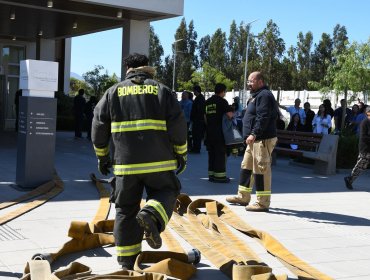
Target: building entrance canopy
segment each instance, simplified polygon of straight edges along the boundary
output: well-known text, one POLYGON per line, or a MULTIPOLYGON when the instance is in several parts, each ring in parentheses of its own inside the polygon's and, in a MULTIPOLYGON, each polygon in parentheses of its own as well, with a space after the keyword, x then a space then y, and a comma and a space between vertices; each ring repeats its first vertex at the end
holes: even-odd
POLYGON ((16 0, 6 1, 0 0, 0 39, 13 39, 25 41, 34 41, 40 37, 44 39, 59 39, 77 36, 110 29, 122 27, 124 20, 149 21, 153 21, 178 16, 183 14, 183 0, 128 0, 124 1, 116 0, 95 1, 45 0, 16 0))

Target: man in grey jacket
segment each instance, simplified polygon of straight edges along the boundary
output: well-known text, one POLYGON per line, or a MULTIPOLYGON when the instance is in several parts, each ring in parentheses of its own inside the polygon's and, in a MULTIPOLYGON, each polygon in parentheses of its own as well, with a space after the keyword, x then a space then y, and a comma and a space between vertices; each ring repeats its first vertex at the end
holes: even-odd
POLYGON ((245 206, 247 211, 268 211, 270 205, 271 195, 271 155, 277 141, 276 132, 276 121, 278 114, 278 105, 273 95, 264 82, 263 76, 261 72, 252 72, 248 79, 248 85, 250 89, 251 96, 249 100, 243 120, 243 137, 247 146, 241 166, 240 176, 237 196, 226 198, 228 202, 245 206), (257 201, 253 204, 249 205, 254 182, 256 189, 257 201))

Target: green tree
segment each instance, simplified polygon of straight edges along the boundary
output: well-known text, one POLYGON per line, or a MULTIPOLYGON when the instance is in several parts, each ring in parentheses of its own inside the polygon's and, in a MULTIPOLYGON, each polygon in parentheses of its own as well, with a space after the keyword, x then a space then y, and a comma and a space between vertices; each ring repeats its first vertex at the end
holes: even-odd
POLYGON ((83 74, 82 76, 87 83, 89 84, 93 91, 93 95, 94 95, 98 98, 104 93, 106 81, 110 78, 109 77, 107 70, 104 74, 100 72, 104 70, 104 67, 100 65, 96 65, 94 69, 83 74))
POLYGON ((316 83, 315 89, 317 89, 328 86, 328 83, 325 82, 324 77, 326 76, 327 70, 329 66, 333 61, 332 55, 333 49, 333 42, 329 34, 325 33, 322 33, 321 39, 317 45, 315 43, 315 49, 312 58, 312 81, 316 83))
MULTIPOLYGON (((239 47, 238 43, 239 39, 239 31, 236 24, 234 20, 233 20, 230 27, 230 33, 229 33, 227 49, 228 50, 227 63, 225 69, 226 73, 225 73, 228 78, 232 80, 237 82, 240 78, 240 74, 239 70, 241 62, 241 57, 239 54, 239 47)), ((240 88, 240 84, 235 87, 240 88)))
POLYGON ((210 35, 206 35, 200 39, 198 47, 199 57, 200 67, 202 67, 204 63, 208 63, 210 62, 209 55, 209 50, 211 39, 210 35))
POLYGON ((347 43, 348 43, 347 31, 345 26, 340 26, 342 25, 338 24, 334 27, 333 34, 333 46, 337 53, 338 54, 339 54, 345 51, 347 43))
MULTIPOLYGON (((329 66, 326 78, 328 81, 332 81, 331 87, 338 93, 344 92, 344 98, 348 101, 348 91, 353 91, 354 93, 368 90, 370 86, 370 38, 367 43, 361 44, 355 42, 350 45, 345 45, 343 49, 335 49, 334 54, 334 61, 336 62, 329 66)), ((345 117, 343 115, 342 119, 341 130, 343 130, 345 117)), ((345 115, 345 110, 342 111, 345 115)))
POLYGON ((88 93, 92 91, 91 87, 84 81, 82 81, 78 79, 71 77, 70 80, 70 90, 69 95, 75 96, 78 92, 79 89, 84 89, 86 93, 88 93))
POLYGON ((259 51, 263 59, 262 62, 262 71, 266 73, 266 79, 271 88, 279 85, 279 81, 271 74, 276 72, 276 69, 279 64, 283 54, 285 50, 285 45, 284 41, 280 36, 280 32, 278 27, 276 23, 271 20, 267 22, 266 28, 260 33, 258 38, 259 44, 259 51))
POLYGON ((209 93, 213 92, 214 90, 214 86, 218 83, 223 83, 227 86, 227 90, 231 90, 233 86, 233 82, 225 76, 222 72, 206 63, 204 63, 202 68, 197 71, 194 72, 191 80, 187 82, 182 84, 181 86, 185 89, 191 90, 193 85, 197 84, 201 86, 204 92, 209 93))
POLYGON ((312 32, 308 31, 304 36, 302 32, 301 31, 298 35, 297 50, 296 48, 297 54, 297 55, 299 82, 298 88, 299 90, 308 89, 308 82, 311 78, 311 49, 313 41, 313 37, 312 32))
POLYGON ((156 67, 160 67, 162 63, 162 61, 161 57, 163 56, 164 52, 163 48, 161 44, 158 36, 155 32, 153 26, 150 26, 149 48, 149 65, 156 67))
POLYGON ((226 35, 220 28, 216 30, 216 31, 212 36, 209 48, 209 55, 210 65, 214 68, 215 68, 219 71, 224 73, 227 61, 226 50, 226 35))

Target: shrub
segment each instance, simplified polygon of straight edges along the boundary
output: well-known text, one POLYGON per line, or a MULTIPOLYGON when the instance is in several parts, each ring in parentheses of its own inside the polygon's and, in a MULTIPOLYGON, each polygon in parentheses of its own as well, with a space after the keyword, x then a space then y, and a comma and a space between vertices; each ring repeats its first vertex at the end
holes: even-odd
POLYGON ((337 154, 337 168, 343 168, 348 169, 353 168, 357 161, 358 153, 358 144, 359 140, 357 136, 352 134, 348 131, 345 131, 340 135, 339 140, 337 154))

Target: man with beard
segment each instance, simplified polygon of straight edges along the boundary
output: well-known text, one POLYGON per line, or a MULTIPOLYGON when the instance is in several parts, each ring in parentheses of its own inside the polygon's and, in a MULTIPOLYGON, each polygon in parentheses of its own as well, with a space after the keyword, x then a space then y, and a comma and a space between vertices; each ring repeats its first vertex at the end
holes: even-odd
POLYGON ((263 76, 261 72, 252 72, 248 79, 248 85, 250 89, 251 96, 248 102, 245 114, 243 118, 243 135, 247 147, 241 165, 240 177, 237 196, 225 198, 228 202, 245 206, 247 211, 262 211, 266 212, 269 210, 271 194, 271 155, 277 141, 276 122, 278 115, 278 105, 273 95, 264 82, 263 76), (251 198, 253 183, 256 187, 257 202, 253 204, 249 205, 251 198))

